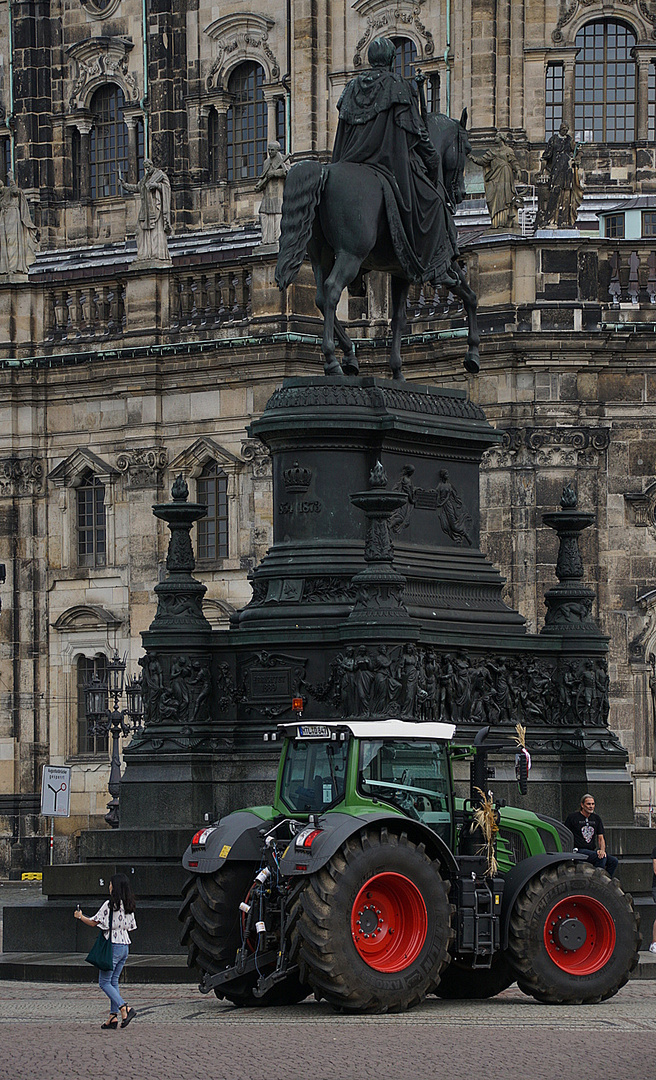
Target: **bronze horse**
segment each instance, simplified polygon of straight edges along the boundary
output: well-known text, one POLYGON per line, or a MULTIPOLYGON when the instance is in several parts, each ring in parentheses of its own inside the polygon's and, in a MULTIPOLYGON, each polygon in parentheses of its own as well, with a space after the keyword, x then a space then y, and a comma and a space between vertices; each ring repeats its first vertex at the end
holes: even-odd
MULTIPOLYGON (((316 303, 324 318, 322 346, 325 374, 330 375, 358 375, 359 367, 353 344, 335 314, 343 289, 353 283, 361 272, 376 270, 390 273, 392 302, 390 367, 394 379, 402 380, 401 339, 405 323, 406 302, 410 283, 396 257, 387 221, 382 181, 370 167, 341 161, 327 166, 315 161, 303 161, 294 165, 287 176, 284 193, 280 245, 276 274, 278 286, 283 290, 296 279, 307 250, 311 261, 316 283, 316 303), (335 337, 344 354, 342 363, 336 358, 335 337)), ((429 136, 441 160, 446 209, 452 227, 455 208, 464 199, 464 170, 466 157, 471 149, 466 130, 466 109, 458 122, 441 114, 428 114, 426 120, 429 136)), ((468 318, 468 349, 463 363, 467 371, 477 373, 480 367, 478 347, 480 341, 476 319, 477 297, 467 283, 465 271, 457 261, 452 261, 451 275, 442 282, 463 302, 468 318)))

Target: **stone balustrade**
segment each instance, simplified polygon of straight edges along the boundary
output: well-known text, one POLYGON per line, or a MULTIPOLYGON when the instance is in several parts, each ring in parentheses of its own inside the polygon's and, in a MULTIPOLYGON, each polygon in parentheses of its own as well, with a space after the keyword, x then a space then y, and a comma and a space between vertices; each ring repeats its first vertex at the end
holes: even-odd
MULTIPOLYGON (((0 362, 12 363, 35 356, 39 350, 47 356, 78 354, 86 342, 93 349, 107 342, 135 347, 195 340, 207 341, 267 334, 293 333, 318 337, 321 323, 308 268, 283 301, 272 279, 276 255, 253 250, 230 259, 179 257, 171 267, 135 267, 116 259, 115 272, 97 259, 58 271, 56 253, 48 253, 48 265, 24 282, 0 282, 0 362)), ((598 330, 615 325, 656 324, 656 239, 624 240, 553 235, 545 238, 487 234, 462 244, 471 283, 478 296, 481 333, 598 330)), ((464 329, 466 317, 458 300, 444 287, 412 285, 407 306, 409 336, 464 329)), ((383 275, 371 275, 367 296, 351 298, 345 323, 355 339, 385 337, 389 306, 389 286, 383 275)))

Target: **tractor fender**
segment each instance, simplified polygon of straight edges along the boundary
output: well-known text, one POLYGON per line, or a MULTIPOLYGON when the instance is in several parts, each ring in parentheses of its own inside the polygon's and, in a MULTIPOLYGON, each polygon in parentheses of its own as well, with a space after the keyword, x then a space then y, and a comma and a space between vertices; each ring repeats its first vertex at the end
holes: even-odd
POLYGON ((508 945, 510 919, 518 896, 528 881, 546 867, 566 862, 581 861, 587 861, 586 856, 573 852, 562 852, 560 853, 544 853, 528 857, 516 865, 504 878, 504 886, 501 917, 501 947, 504 951, 508 945))
POLYGON ((198 874, 212 873, 222 867, 226 861, 254 862, 259 865, 261 860, 263 845, 262 834, 272 823, 249 811, 245 810, 230 814, 220 821, 218 825, 210 826, 195 835, 200 836, 205 833, 203 842, 198 844, 190 844, 183 855, 182 862, 185 869, 198 874))
POLYGON ((290 876, 310 875, 321 869, 349 838, 371 825, 388 825, 391 832, 405 833, 412 842, 418 844, 423 843, 430 857, 439 859, 448 875, 457 874, 457 862, 448 846, 431 828, 419 821, 383 812, 356 815, 334 812, 318 817, 315 825, 308 825, 292 839, 281 860, 280 869, 283 874, 290 876), (303 846, 303 837, 317 830, 322 830, 313 838, 310 849, 303 846))

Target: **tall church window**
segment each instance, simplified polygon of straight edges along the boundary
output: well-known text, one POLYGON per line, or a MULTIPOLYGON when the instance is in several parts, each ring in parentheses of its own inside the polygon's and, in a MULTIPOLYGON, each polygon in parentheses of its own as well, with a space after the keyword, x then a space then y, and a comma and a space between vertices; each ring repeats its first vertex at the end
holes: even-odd
POLYGON ((214 462, 210 462, 204 468, 197 482, 197 494, 198 502, 207 506, 207 515, 197 523, 198 560, 211 560, 228 557, 228 517, 227 494, 227 474, 214 462))
POLYGON ((653 61, 649 63, 648 78, 648 139, 653 142, 656 138, 656 65, 653 61))
POLYGON ((228 160, 227 177, 229 181, 254 177, 261 171, 267 149, 267 108, 263 93, 264 72, 261 66, 253 62, 245 62, 233 71, 228 82, 228 90, 232 97, 232 103, 227 113, 227 138, 228 160))
POLYGON ((105 486, 88 470, 77 489, 77 523, 78 545, 78 565, 84 567, 106 566, 106 531, 105 486))
POLYGON ((91 106, 93 125, 90 135, 90 169, 91 197, 100 199, 120 194, 118 183, 118 171, 126 177, 128 166, 128 131, 123 119, 124 98, 120 87, 114 84, 109 84, 100 88, 93 96, 91 106))
POLYGON ((106 754, 108 750, 108 735, 95 735, 90 731, 86 711, 86 704, 84 686, 96 675, 105 685, 107 681, 106 656, 100 654, 92 658, 84 656, 80 657, 77 664, 77 753, 82 754, 106 754))
POLYGON ((575 70, 575 131, 577 142, 631 142, 635 137, 636 93, 636 65, 630 54, 637 40, 632 30, 624 24, 610 21, 597 21, 585 25, 576 36, 575 45, 579 49, 575 70))
POLYGON ((564 67, 562 63, 551 63, 547 65, 545 85, 545 139, 549 140, 559 129, 563 121, 564 73, 564 67))

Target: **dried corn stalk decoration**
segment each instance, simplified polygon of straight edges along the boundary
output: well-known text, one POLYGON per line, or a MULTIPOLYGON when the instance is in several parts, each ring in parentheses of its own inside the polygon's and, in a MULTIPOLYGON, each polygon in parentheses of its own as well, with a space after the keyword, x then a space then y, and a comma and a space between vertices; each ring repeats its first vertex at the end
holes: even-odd
POLYGON ((486 872, 487 876, 494 877, 499 869, 495 854, 496 835, 499 830, 497 815, 494 804, 489 795, 484 793, 480 788, 475 788, 481 798, 481 804, 473 811, 473 819, 472 832, 478 829, 486 842, 477 853, 486 857, 488 864, 486 872))
POLYGON ((526 748, 526 726, 522 726, 519 722, 515 726, 516 735, 514 736, 516 744, 521 748, 524 749, 526 748))

